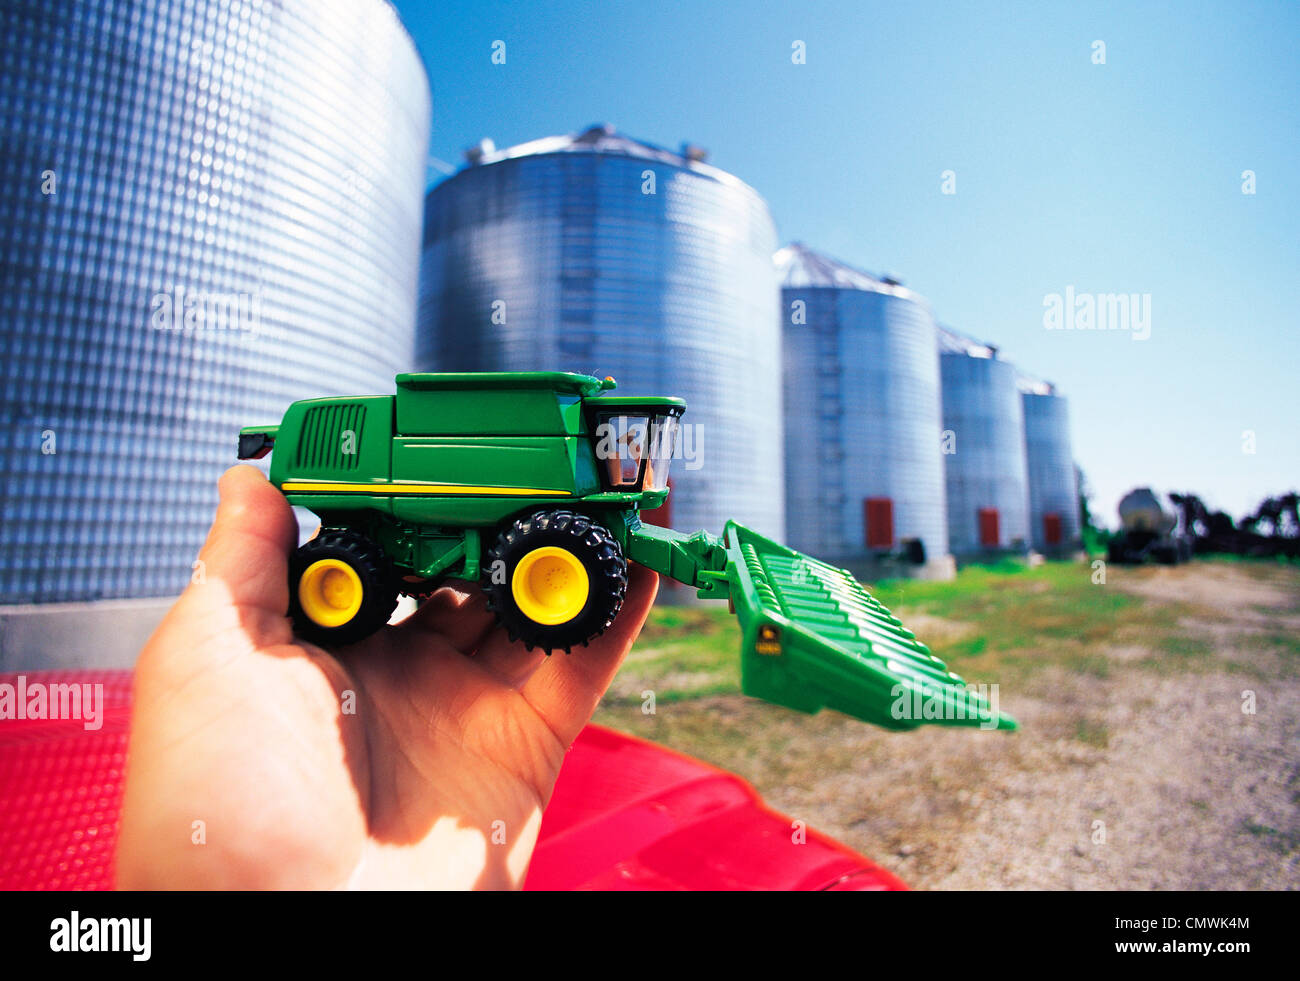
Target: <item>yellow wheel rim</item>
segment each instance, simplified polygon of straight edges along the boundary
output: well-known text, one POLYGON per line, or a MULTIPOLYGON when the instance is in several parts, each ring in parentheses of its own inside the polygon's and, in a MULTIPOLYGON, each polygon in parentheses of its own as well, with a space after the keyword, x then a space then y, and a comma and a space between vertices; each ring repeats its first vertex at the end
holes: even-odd
POLYGON ((526 554, 518 563, 512 577, 511 588, 515 603, 524 614, 536 623, 550 625, 565 623, 578 616, 587 603, 590 587, 588 575, 580 560, 572 553, 560 547, 541 547, 526 554))
POLYGON ((298 587, 300 606, 308 618, 321 627, 339 627, 351 621, 361 609, 364 590, 360 577, 350 565, 340 559, 320 559, 308 566, 301 576, 298 587))

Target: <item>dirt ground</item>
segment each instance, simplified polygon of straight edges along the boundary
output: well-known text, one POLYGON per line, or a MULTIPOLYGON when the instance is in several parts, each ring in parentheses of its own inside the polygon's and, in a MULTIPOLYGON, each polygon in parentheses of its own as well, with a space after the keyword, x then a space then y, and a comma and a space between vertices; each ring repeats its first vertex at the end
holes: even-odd
MULTIPOLYGON (((638 718, 630 707, 600 720, 709 760, 749 779, 772 806, 831 835, 900 875, 916 889, 1300 889, 1300 595, 1300 569, 1225 562, 1111 571, 1112 586, 1144 599, 1142 609, 1176 609, 1179 635, 1196 656, 1131 634, 1097 652, 1104 661, 1088 672, 1052 665, 1034 673, 1001 699, 1023 727, 1011 734, 927 727, 912 733, 890 733, 825 712, 809 717, 729 694, 693 699, 638 718)), ((932 636, 946 626, 932 614, 910 621, 919 634, 932 636)))

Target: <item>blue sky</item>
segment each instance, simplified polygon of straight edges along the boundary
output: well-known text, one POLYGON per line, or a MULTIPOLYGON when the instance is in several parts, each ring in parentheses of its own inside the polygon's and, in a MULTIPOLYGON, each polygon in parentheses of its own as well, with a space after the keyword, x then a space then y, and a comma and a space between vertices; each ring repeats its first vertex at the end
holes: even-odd
POLYGON ((487 136, 501 146, 610 121, 629 135, 671 148, 687 140, 710 150, 710 161, 751 183, 770 203, 782 241, 798 240, 869 271, 893 274, 930 299, 941 322, 994 343, 1025 370, 1054 381, 1070 400, 1075 453, 1095 492, 1094 510, 1112 523, 1117 499, 1133 485, 1192 490, 1238 517, 1267 495, 1300 485, 1300 440, 1295 427, 1300 267, 1300 4, 1289 2, 1126 4, 1050 3, 456 3, 400 0, 396 3, 428 66, 435 101, 431 155, 459 167, 463 149, 487 136), (1046 330, 1044 298, 1072 286, 1076 293, 1150 294, 1150 337, 1139 342, 1130 331, 1046 330), (506 64, 491 64, 495 40, 506 41, 506 64), (942 173, 954 170, 956 194, 941 194, 942 173), (1241 193, 1245 170, 1255 172, 1256 194, 1241 193), (806 45, 806 64, 791 63, 795 40, 806 45), (1093 64, 1096 40, 1105 43, 1105 64, 1093 64))

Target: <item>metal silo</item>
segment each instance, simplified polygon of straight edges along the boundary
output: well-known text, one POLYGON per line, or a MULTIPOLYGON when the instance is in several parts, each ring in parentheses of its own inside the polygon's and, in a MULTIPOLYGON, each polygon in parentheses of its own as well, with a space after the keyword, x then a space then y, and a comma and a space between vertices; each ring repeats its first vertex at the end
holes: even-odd
POLYGON ((949 553, 941 438, 940 380, 935 322, 927 300, 895 283, 880 280, 794 243, 778 251, 776 261, 782 284, 787 527, 791 546, 843 564, 863 577, 897 573, 933 576, 952 575, 953 563, 949 553), (920 542, 923 553, 909 543, 920 542))
POLYGON ((317 394, 391 391, 395 371, 410 369, 431 98, 422 61, 391 6, 381 0, 125 0, 104 4, 59 0, 6 0, 0 19, 0 139, 4 146, 0 203, 0 604, 171 596, 183 589, 213 514, 216 478, 235 461, 235 435, 249 420, 276 420, 290 400, 317 394))
POLYGON ((650 517, 678 528, 718 531, 732 517, 768 534, 783 535, 784 522, 777 283, 772 261, 776 233, 767 206, 754 190, 734 176, 703 163, 703 153, 691 147, 679 154, 641 143, 602 125, 574 135, 542 139, 499 151, 486 142, 469 155, 470 164, 427 195, 416 362, 422 370, 569 370, 616 377, 620 393, 681 395, 688 403, 666 514, 650 517))
POLYGON ((1025 552, 1029 548, 1028 499, 1023 408, 1014 365, 998 357, 996 349, 942 328, 940 335, 944 445, 950 549, 959 558, 1004 551, 1025 552))
POLYGON ((1067 402, 1050 383, 1022 376, 1019 380, 1023 408, 1029 497, 1029 518, 1031 542, 1036 550, 1049 555, 1069 555, 1082 547, 1077 479, 1072 451, 1067 402))

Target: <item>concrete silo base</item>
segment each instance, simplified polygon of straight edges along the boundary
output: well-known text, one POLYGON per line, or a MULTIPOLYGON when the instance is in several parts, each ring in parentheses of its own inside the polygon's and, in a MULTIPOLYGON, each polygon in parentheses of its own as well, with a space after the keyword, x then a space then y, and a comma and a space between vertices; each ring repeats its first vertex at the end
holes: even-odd
MULTIPOLYGON (((130 600, 107 600, 94 602, 0 606, 0 673, 43 670, 125 669, 133 667, 139 652, 177 598, 173 597, 130 600)), ((418 605, 412 597, 401 597, 389 623, 397 624, 414 613, 418 605)))
POLYGON ((39 670, 120 669, 132 667, 140 650, 175 601, 175 597, 128 600, 0 606, 0 672, 39 670))
POLYGON ((993 564, 1006 561, 1019 562, 1032 566, 1038 553, 1022 548, 995 548, 979 549, 958 554, 954 557, 959 568, 974 564, 993 564))
POLYGON ((870 559, 826 560, 849 571, 860 581, 869 582, 893 579, 908 579, 941 581, 952 580, 956 575, 956 563, 952 556, 943 556, 918 564, 896 559, 870 559))
POLYGON ((1078 544, 1067 547, 1042 549, 1040 553, 1046 561, 1081 561, 1087 557, 1086 553, 1078 544))

